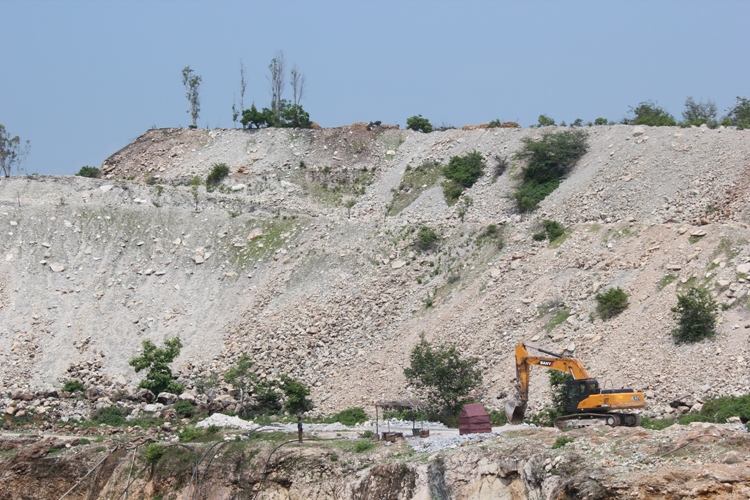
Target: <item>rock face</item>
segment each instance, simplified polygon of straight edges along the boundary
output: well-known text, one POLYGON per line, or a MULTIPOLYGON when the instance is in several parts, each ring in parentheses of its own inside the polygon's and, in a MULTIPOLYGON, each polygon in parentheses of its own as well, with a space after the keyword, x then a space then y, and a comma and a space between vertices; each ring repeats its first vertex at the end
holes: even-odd
MULTIPOLYGON (((485 375, 481 392, 487 407, 502 409, 504 394, 513 394, 513 347, 523 340, 559 352, 569 346, 605 387, 629 387, 647 392, 649 416, 678 415, 697 407, 708 398, 750 392, 747 364, 750 359, 748 294, 750 150, 749 131, 608 126, 588 128, 590 148, 568 177, 531 215, 518 213, 510 196, 516 181, 512 169, 493 180, 491 172, 495 156, 511 158, 526 137, 538 137, 538 129, 450 130, 428 134, 354 126, 323 130, 151 130, 107 160, 101 168, 106 179, 49 177, 1 179, 0 246, 5 256, 0 267, 0 395, 60 388, 65 380, 79 380, 98 391, 96 399, 135 388, 140 377, 128 364, 148 338, 158 344, 179 334, 185 348, 172 366, 179 383, 194 392, 213 374, 221 376, 242 353, 250 356, 260 379, 275 379, 286 372, 310 386, 320 413, 415 395, 402 376, 411 349, 423 331, 429 340, 455 343, 463 353, 477 357, 485 375), (487 173, 466 193, 475 201, 461 219, 455 206, 446 205, 438 179, 409 189, 404 181, 414 167, 477 150, 488 160, 487 173), (671 335, 676 294, 695 284, 705 284, 722 306, 715 340, 692 345, 675 345, 671 335), (603 322, 595 313, 597 292, 623 287, 631 305, 620 315, 603 322), (188 183, 195 175, 203 178, 218 161, 229 165, 230 177, 213 191, 188 183), (544 219, 554 219, 568 228, 565 237, 551 244, 533 239, 544 219), (423 225, 435 230, 441 239, 427 251, 415 246, 416 232, 423 225), (405 207, 396 214, 394 198, 401 196, 405 207), (493 224, 499 239, 482 237, 493 224), (686 405, 670 405, 680 396, 686 405)), ((550 404, 545 372, 533 376, 529 413, 550 404)), ((0 410, 28 411, 39 402, 3 398, 0 410)), ((220 410, 236 403, 237 395, 221 384, 216 390, 229 400, 215 399, 220 410)))

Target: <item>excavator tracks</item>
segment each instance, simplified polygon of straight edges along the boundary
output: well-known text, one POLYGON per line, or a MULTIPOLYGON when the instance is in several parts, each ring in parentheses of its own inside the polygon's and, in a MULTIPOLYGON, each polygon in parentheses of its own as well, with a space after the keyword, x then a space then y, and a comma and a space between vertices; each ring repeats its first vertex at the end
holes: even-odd
POLYGON ((556 418, 553 425, 560 430, 565 430, 596 425, 606 425, 611 427, 622 426, 634 427, 640 425, 641 421, 640 415, 624 413, 579 413, 556 418))

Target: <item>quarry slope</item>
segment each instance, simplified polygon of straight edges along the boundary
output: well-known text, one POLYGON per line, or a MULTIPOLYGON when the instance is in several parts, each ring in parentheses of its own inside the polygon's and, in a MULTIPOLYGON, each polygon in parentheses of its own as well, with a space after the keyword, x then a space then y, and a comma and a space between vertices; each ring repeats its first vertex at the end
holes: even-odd
MULTIPOLYGON (((748 306, 750 132, 727 129, 613 126, 589 127, 589 149, 560 187, 532 214, 518 214, 510 197, 521 165, 511 158, 526 137, 540 137, 541 129, 450 130, 426 134, 357 124, 336 129, 314 130, 150 130, 104 162, 101 179, 37 176, 0 179, 0 326, 0 392, 60 386, 63 380, 80 377, 87 385, 133 389, 140 378, 127 364, 147 338, 158 343, 179 334, 185 347, 174 366, 188 388, 211 373, 222 373, 242 352, 251 355, 262 378, 288 372, 311 386, 320 413, 384 399, 414 396, 402 373, 412 346, 424 332, 428 340, 455 343, 465 354, 478 357, 485 374, 480 396, 488 407, 500 408, 514 386, 513 347, 522 341, 557 351, 571 350, 603 384, 646 391, 651 416, 682 413, 709 397, 750 392, 750 310, 748 306), (706 284, 723 304, 717 338, 692 345, 674 345, 671 334, 676 292, 694 284, 706 284), (414 168, 476 150, 488 160, 488 172, 467 193, 474 201, 464 218, 444 201, 439 177, 411 185, 414 168), (593 315, 596 292, 619 286, 629 294, 631 306, 606 323, 593 315), (532 240, 543 219, 558 220, 568 228, 565 238, 552 244, 532 240), (189 183, 194 176, 204 179, 215 163, 226 163, 231 175, 215 190, 189 183), (426 224, 440 235, 439 245, 425 253, 414 248, 415 231, 426 224), (490 174, 498 156, 510 159, 511 167, 496 179, 490 174), (483 236, 491 223, 498 227, 503 241, 483 236)), ((533 373, 530 412, 548 405, 546 373, 533 373)))

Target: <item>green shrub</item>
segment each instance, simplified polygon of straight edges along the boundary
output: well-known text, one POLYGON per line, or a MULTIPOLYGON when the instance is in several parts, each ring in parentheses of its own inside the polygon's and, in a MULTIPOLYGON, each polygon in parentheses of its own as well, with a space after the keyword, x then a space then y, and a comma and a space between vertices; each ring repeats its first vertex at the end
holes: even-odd
POLYGON ((565 230, 564 226, 558 222, 553 220, 544 220, 543 223, 547 237, 551 242, 564 234, 565 230))
POLYGON ((363 453, 372 449, 376 446, 372 441, 368 440, 360 440, 355 443, 354 448, 355 453, 363 453))
POLYGON ((557 438, 555 442, 552 446, 551 448, 553 449, 557 449, 565 446, 566 444, 574 442, 574 438, 561 436, 557 438))
POLYGON ((578 129, 561 131, 553 133, 544 133, 538 141, 528 137, 522 139, 523 145, 522 149, 515 154, 515 158, 525 161, 526 165, 522 172, 522 183, 515 189, 514 197, 520 211, 525 212, 536 209, 539 202, 556 189, 563 178, 586 151, 587 147, 587 135, 585 131, 578 129))
POLYGON ((216 425, 213 424, 208 426, 205 430, 205 434, 208 435, 212 435, 216 434, 220 431, 220 427, 216 425))
POLYGON ((422 226, 417 233, 417 238, 415 244, 420 250, 426 251, 432 248, 438 240, 438 236, 435 231, 430 228, 426 226, 422 226))
POLYGON ((78 392, 84 392, 85 388, 82 382, 78 380, 70 380, 66 381, 62 388, 63 391, 71 393, 78 392))
POLYGON ((625 291, 618 287, 617 288, 610 289, 601 294, 597 294, 595 298, 597 299, 598 305, 596 309, 601 318, 606 320, 619 314, 625 310, 628 306, 628 297, 625 291))
POLYGON ((634 118, 624 120, 625 124, 655 126, 673 126, 677 125, 673 115, 672 115, 662 108, 654 101, 646 101, 641 103, 635 108, 630 107, 630 112, 634 114, 634 118))
POLYGON ((126 421, 124 412, 121 408, 114 406, 110 406, 99 409, 95 412, 94 419, 97 422, 112 426, 122 426, 126 421))
POLYGON ((193 440, 201 436, 202 432, 198 428, 192 427, 185 427, 180 435, 179 440, 182 442, 188 442, 193 440))
POLYGON ((363 439, 370 439, 374 436, 374 432, 371 430, 365 430, 361 435, 363 439))
POLYGON ((331 417, 331 422, 338 422, 348 426, 352 426, 367 421, 367 416, 363 408, 359 407, 352 407, 341 411, 331 417))
POLYGON ((602 117, 595 118, 594 125, 600 126, 601 125, 606 125, 608 124, 608 120, 607 119, 602 117))
POLYGON ((74 175, 90 178, 98 178, 100 172, 99 168, 91 166, 84 166, 74 175))
POLYGON ((499 177, 507 170, 510 164, 507 157, 496 155, 494 158, 495 162, 495 166, 493 170, 493 178, 495 179, 499 177))
POLYGON ((502 426, 508 423, 507 415, 504 411, 492 410, 489 414, 491 426, 502 426))
POLYGON ((465 188, 469 188, 473 186, 479 178, 484 174, 485 162, 481 154, 474 150, 473 152, 462 156, 452 156, 448 165, 444 168, 443 173, 446 178, 455 182, 465 188))
POLYGON ((536 241, 541 241, 547 239, 547 234, 543 232, 539 233, 535 233, 532 235, 532 239, 536 241))
POLYGON ((689 343, 701 341, 705 338, 714 336, 717 316, 718 305, 711 295, 710 291, 702 287, 695 287, 687 290, 686 294, 677 294, 678 305, 670 309, 679 325, 672 332, 677 343, 687 342, 689 343))
POLYGON ((729 109, 727 114, 722 121, 722 125, 735 125, 739 130, 750 128, 750 99, 742 97, 737 97, 735 104, 732 108, 729 109))
POLYGON ((178 415, 184 418, 188 418, 192 417, 196 410, 196 406, 190 402, 185 400, 181 400, 172 405, 178 415))
POLYGON ((165 446, 153 443, 145 444, 144 451, 145 457, 147 463, 152 465, 157 463, 161 458, 164 454, 165 450, 165 446))
POLYGON ((224 163, 215 163, 213 167, 206 180, 206 184, 210 186, 216 185, 229 175, 229 170, 228 166, 224 163))
POLYGON ((717 108, 715 102, 709 100, 704 103, 703 101, 696 103, 692 97, 687 97, 685 104, 685 109, 683 112, 683 121, 680 125, 685 127, 690 126, 700 126, 705 124, 710 128, 714 128, 718 127, 717 114, 717 108))
POLYGON ((446 201, 449 205, 458 200, 463 192, 464 188, 458 183, 454 181, 448 181, 448 180, 443 183, 443 190, 446 201))
POLYGON ((555 120, 543 114, 539 116, 538 121, 538 126, 540 127, 553 126, 555 125, 555 120))
POLYGON ((750 394, 747 394, 739 397, 722 397, 706 401, 704 404, 700 414, 711 418, 713 422, 724 423, 731 417, 738 416, 743 423, 750 422, 750 394))
POLYGON ((407 129, 429 133, 434 129, 427 118, 423 118, 421 114, 407 118, 406 122, 407 124, 407 129))
POLYGON ((255 401, 251 408, 253 414, 272 415, 278 414, 283 409, 281 393, 277 391, 278 385, 275 381, 264 380, 254 386, 253 393, 255 401))

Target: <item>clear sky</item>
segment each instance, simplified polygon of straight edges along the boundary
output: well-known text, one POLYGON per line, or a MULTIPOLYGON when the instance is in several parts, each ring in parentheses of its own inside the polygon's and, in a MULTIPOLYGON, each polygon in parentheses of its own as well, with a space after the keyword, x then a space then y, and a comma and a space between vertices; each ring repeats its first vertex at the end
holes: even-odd
POLYGON ((404 126, 407 117, 421 113, 436 126, 478 124, 498 119, 530 126, 543 113, 560 122, 603 117, 618 121, 640 102, 652 99, 680 119, 686 97, 715 100, 722 115, 738 96, 750 97, 749 37, 750 0, 688 0, 422 1, 354 0, 258 1, 114 0, 82 1, 2 0, 0 40, 0 121, 11 134, 31 141, 31 153, 26 162, 27 173, 73 174, 83 165, 100 166, 103 160, 150 128, 186 126, 191 122, 180 70, 189 65, 201 78, 199 128, 233 127, 231 111, 233 98, 239 103, 239 64, 244 60, 247 84, 245 105, 269 106, 268 64, 278 50, 283 50, 288 65, 296 64, 307 77, 307 94, 302 103, 312 120, 327 128, 375 119, 404 126))

